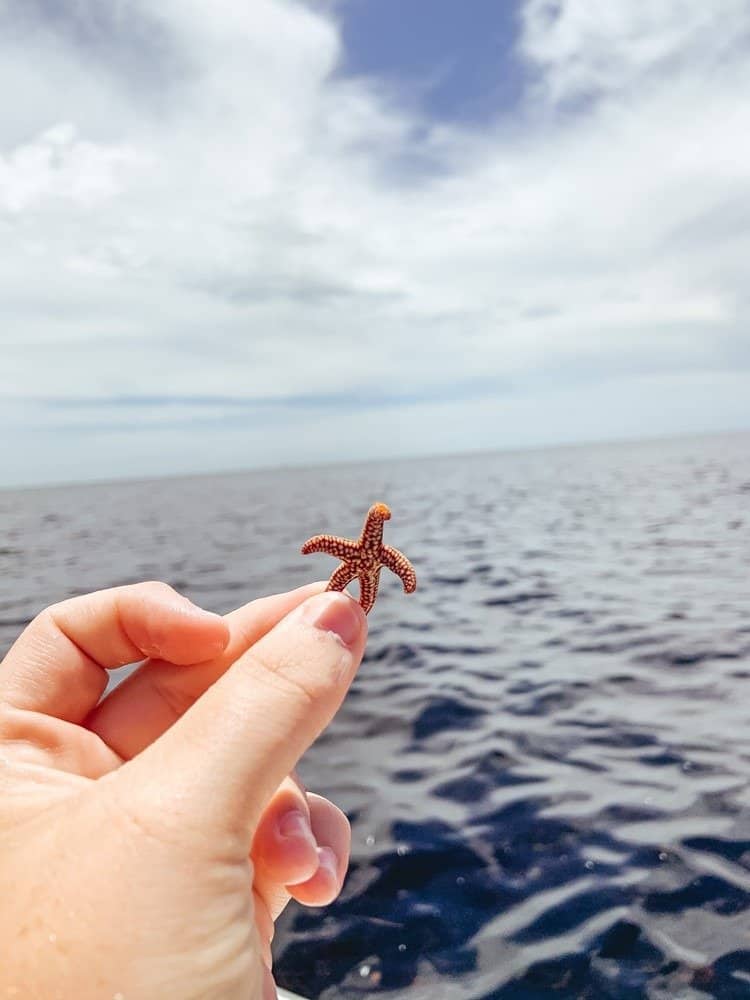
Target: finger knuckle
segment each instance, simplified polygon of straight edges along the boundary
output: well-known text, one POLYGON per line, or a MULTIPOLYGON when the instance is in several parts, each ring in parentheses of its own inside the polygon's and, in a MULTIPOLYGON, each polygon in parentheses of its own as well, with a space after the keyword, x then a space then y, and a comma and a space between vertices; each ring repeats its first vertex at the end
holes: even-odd
POLYGON ((165 581, 153 579, 133 585, 133 589, 144 596, 153 598, 168 597, 172 597, 177 593, 173 587, 165 581))
POLYGON ((294 656, 286 655, 270 655, 260 646, 251 651, 248 661, 249 668, 256 677, 262 677, 266 683, 280 689, 294 699, 302 702, 310 708, 319 702, 322 692, 322 686, 319 679, 305 671, 294 656))
POLYGON ((27 627, 27 635, 33 639, 38 645, 47 645, 65 632, 61 624, 65 619, 66 614, 70 601, 59 601, 45 608, 35 616, 27 627))

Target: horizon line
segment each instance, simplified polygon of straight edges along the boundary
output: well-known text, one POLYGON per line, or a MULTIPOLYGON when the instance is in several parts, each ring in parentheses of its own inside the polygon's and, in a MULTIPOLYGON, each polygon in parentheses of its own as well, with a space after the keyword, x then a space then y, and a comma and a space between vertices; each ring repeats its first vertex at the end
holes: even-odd
POLYGON ((277 464, 263 464, 238 468, 168 473, 157 475, 127 475, 103 478, 60 480, 0 484, 0 493, 23 492, 82 486, 94 487, 192 479, 210 477, 225 477, 295 470, 331 469, 339 467, 382 464, 386 462, 401 464, 409 462, 468 457, 577 449, 606 446, 616 447, 644 443, 653 443, 704 438, 750 435, 750 425, 743 428, 655 434, 637 437, 630 436, 598 438, 576 441, 550 441, 545 443, 494 448, 469 448, 458 451, 417 453, 399 456, 388 456, 320 462, 288 462, 277 464))

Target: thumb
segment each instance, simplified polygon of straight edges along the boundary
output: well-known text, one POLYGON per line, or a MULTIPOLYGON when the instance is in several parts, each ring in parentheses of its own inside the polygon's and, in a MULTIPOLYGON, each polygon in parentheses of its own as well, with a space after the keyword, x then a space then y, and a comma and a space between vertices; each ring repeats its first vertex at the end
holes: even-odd
POLYGON ((225 831, 239 829, 249 842, 263 810, 278 785, 293 770, 302 754, 325 728, 339 708, 361 661, 367 634, 367 620, 360 606, 347 594, 328 592, 313 596, 286 617, 233 664, 164 735, 120 770, 134 780, 129 790, 156 796, 162 816, 166 805, 178 821, 225 831))

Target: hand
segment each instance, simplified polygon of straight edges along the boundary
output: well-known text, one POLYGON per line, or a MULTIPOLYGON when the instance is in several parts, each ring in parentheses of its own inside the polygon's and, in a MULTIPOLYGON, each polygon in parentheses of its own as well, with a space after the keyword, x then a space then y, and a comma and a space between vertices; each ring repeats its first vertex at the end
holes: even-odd
POLYGON ((345 594, 319 592, 322 584, 257 601, 223 618, 201 611, 163 584, 140 584, 69 600, 42 613, 19 638, 0 667, 0 996, 35 1000, 184 1000, 276 998, 269 962, 273 922, 292 895, 304 903, 323 905, 339 892, 348 860, 349 834, 347 819, 326 800, 306 793, 288 774, 337 711, 360 662, 366 637, 366 619, 360 607, 345 594), (145 663, 101 702, 109 668, 144 659, 145 663))

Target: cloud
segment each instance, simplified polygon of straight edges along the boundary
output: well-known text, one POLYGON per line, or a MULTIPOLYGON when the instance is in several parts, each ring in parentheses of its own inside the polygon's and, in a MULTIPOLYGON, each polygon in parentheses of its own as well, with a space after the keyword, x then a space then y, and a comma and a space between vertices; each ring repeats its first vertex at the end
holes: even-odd
MULTIPOLYGON (((266 416, 266 444, 238 449, 245 464, 273 452, 294 458, 295 399, 337 399, 345 417, 384 399, 416 450, 438 451, 442 440, 513 444, 506 434, 475 426, 489 393, 499 416, 514 412, 506 393, 535 400, 537 440, 549 439, 560 425, 552 399, 591 385, 589 424, 620 432, 624 414, 596 409, 604 397, 592 387, 629 379, 634 393, 662 378, 666 391, 694 392, 705 408, 709 393, 694 388, 731 371, 728 419, 750 389, 746 263, 750 255, 750 230, 745 223, 750 185, 750 12, 740 0, 716 0, 710 11, 682 0, 613 1, 600 10, 581 0, 524 0, 517 49, 530 81, 521 103, 485 127, 426 118, 379 81, 344 74, 340 11, 275 0, 197 2, 11 0, 0 17, 0 88, 23 97, 0 106, 0 348, 6 413, 35 434, 34 460, 43 474, 51 440, 64 438, 59 412, 33 400, 175 398, 188 443, 204 398, 276 399, 266 416)), ((132 416, 130 438, 123 429, 114 449, 137 472, 145 422, 132 416)), ((351 447, 348 430, 327 423, 324 459, 351 447)), ((29 476, 29 455, 15 452, 5 476, 29 476)), ((82 407, 77 420, 104 431, 105 420, 82 407)), ((79 438, 69 436, 63 448, 77 469, 79 438)), ((219 431, 194 462, 197 468, 216 451, 219 431)), ((644 416, 642 433, 663 428, 644 416)), ((103 456, 91 474, 109 474, 103 456)))
POLYGON ((605 96, 632 95, 638 100, 652 87, 685 83, 689 86, 702 77, 709 84, 710 77, 724 68, 730 69, 746 57, 750 36, 750 10, 744 0, 719 0, 711 5, 697 5, 688 0, 654 0, 648 3, 630 3, 619 0, 600 9, 583 0, 527 0, 522 9, 524 29, 521 45, 524 56, 540 70, 540 87, 545 97, 555 103, 587 98, 598 100, 605 96))
POLYGON ((124 185, 126 175, 145 163, 133 150, 126 146, 107 146, 77 140, 75 126, 69 123, 62 123, 48 129, 33 141, 15 148, 7 158, 0 156, 0 206, 9 216, 43 208, 45 202, 53 201, 70 202, 74 207, 91 209, 113 198, 124 185))

